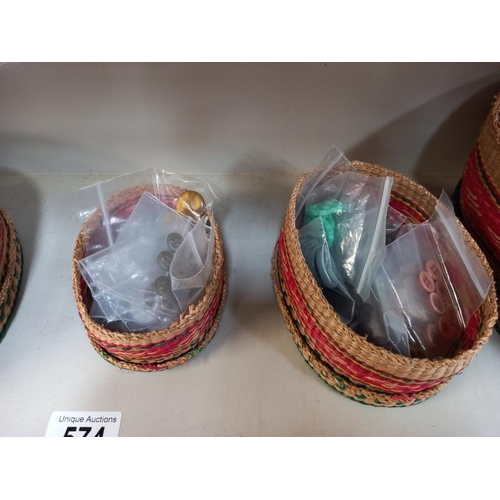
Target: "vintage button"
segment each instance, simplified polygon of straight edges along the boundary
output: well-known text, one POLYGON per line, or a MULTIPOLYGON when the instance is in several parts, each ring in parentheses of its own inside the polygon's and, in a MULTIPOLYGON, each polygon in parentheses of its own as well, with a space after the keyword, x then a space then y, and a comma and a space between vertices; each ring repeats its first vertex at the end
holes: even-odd
POLYGON ((432 309, 440 315, 445 313, 445 304, 441 297, 436 293, 431 293, 430 296, 430 302, 432 309))
POLYGON ((179 247, 183 241, 183 238, 181 234, 177 233, 171 233, 166 237, 166 242, 167 248, 173 252, 175 252, 179 247))
POLYGON ((438 330, 435 324, 428 324, 425 333, 426 339, 432 346, 436 346, 437 342, 438 334, 438 330))
POLYGON ((160 253, 157 258, 158 265, 164 270, 168 271, 170 270, 170 266, 174 257, 174 253, 172 251, 166 250, 161 252, 160 253))
POLYGON ((452 303, 448 302, 445 304, 445 308, 446 316, 450 318, 451 318, 456 315, 456 311, 452 303))
POLYGON ((435 283, 429 272, 423 271, 421 271, 418 276, 419 282, 424 290, 430 293, 435 291, 435 283))
POLYGON ((425 264, 425 269, 430 275, 434 280, 438 280, 441 276, 441 271, 438 264, 433 260, 427 260, 425 264))
POLYGON ((445 301, 449 299, 449 295, 448 290, 443 280, 439 279, 436 284, 436 293, 441 296, 441 298, 445 301))
POLYGON ((165 276, 161 276, 156 279, 155 284, 155 290, 157 294, 161 296, 165 296, 169 294, 171 291, 171 281, 169 277, 165 276))
POLYGON ((449 319, 445 316, 441 316, 438 321, 439 329, 443 338, 449 341, 455 340, 456 334, 456 325, 449 321, 449 319))
POLYGON ((447 336, 447 333, 450 328, 449 320, 448 320, 447 316, 443 315, 438 318, 438 323, 437 321, 438 328, 441 334, 445 337, 447 336))
POLYGON ((191 217, 197 220, 201 218, 205 214, 206 210, 206 206, 205 201, 202 195, 196 191, 190 190, 185 190, 178 199, 176 205, 177 211, 184 215, 191 217))

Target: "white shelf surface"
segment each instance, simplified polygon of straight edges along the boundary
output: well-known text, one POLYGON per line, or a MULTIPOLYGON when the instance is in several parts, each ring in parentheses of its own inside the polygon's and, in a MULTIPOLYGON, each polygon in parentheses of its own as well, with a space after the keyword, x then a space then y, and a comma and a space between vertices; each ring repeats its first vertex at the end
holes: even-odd
MULTIPOLYGON (((219 185, 224 194, 216 213, 222 229, 227 259, 229 295, 218 332, 206 348, 188 362, 170 370, 153 373, 139 373, 121 370, 103 360, 91 347, 76 309, 71 284, 71 264, 73 247, 79 226, 72 191, 107 177, 99 174, 58 174, 0 175, 0 202, 13 218, 24 249, 24 273, 14 317, 0 344, 0 436, 44 436, 52 412, 56 410, 98 410, 123 412, 120 436, 439 436, 500 435, 500 335, 496 332, 462 375, 456 377, 436 396, 415 407, 390 409, 365 406, 347 399, 323 383, 304 361, 284 324, 272 290, 270 275, 271 254, 278 235, 288 197, 300 172, 263 172, 212 175, 206 177, 219 185)), ((452 179, 434 179, 430 184, 453 188, 452 179)))

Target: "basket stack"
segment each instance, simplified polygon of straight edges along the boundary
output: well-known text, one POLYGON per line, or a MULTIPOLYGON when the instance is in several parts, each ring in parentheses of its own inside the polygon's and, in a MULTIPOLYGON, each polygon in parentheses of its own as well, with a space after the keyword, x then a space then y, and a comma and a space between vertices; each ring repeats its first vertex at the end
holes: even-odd
POLYGON ((500 279, 500 95, 498 95, 482 127, 475 146, 469 156, 459 188, 459 201, 461 216, 465 226, 474 237, 484 252, 493 270, 497 283, 500 279))
MULTIPOLYGON (((209 219, 215 232, 214 263, 213 275, 206 288, 205 293, 198 303, 191 306, 167 329, 141 333, 126 333, 109 330, 94 321, 89 314, 92 298, 86 282, 82 277, 77 262, 85 256, 86 243, 92 232, 101 226, 102 213, 97 210, 83 225, 76 241, 73 257, 73 289, 79 314, 86 329, 90 341, 95 350, 107 361, 121 368, 139 371, 155 371, 168 369, 187 361, 202 350, 214 336, 221 317, 227 292, 224 254, 220 232, 213 215, 209 213, 209 219)), ((108 199, 108 209, 111 216, 119 214, 121 218, 131 213, 143 192, 154 193, 152 185, 141 185, 123 191, 108 199)), ((184 191, 179 188, 178 195, 184 191)))
POLYGON ((2 337, 2 333, 7 324, 12 312, 17 294, 22 272, 22 252, 20 242, 16 231, 11 220, 6 211, 0 208, 0 338, 2 337))
MULTIPOLYGON (((488 340, 497 319, 496 298, 495 289, 491 289, 485 301, 469 323, 467 334, 468 343, 452 358, 422 359, 408 358, 388 351, 372 344, 345 325, 326 299, 310 271, 303 256, 295 223, 295 208, 298 195, 307 174, 295 186, 288 205, 283 225, 273 255, 272 276, 276 296, 286 324, 304 358, 318 375, 333 388, 352 399, 369 405, 393 407, 413 405, 422 402, 442 389, 452 377, 462 372, 488 340)), ((394 176, 394 182, 390 204, 415 223, 423 222, 433 213, 437 200, 426 189, 400 174, 390 171, 379 166, 360 162, 352 162, 359 172, 374 176, 394 176)), ((492 272, 482 252, 461 224, 464 237, 492 276, 492 272)))

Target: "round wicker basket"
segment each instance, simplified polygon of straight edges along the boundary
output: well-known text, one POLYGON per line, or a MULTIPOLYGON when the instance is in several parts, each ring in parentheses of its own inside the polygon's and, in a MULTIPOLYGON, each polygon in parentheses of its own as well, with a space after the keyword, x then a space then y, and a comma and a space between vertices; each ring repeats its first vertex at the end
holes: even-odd
MULTIPOLYGON (((477 141, 468 158, 460 184, 458 200, 460 209, 460 216, 466 228, 476 240, 485 254, 497 280, 500 280, 500 95, 497 95, 479 134, 477 141)), ((500 291, 497 283, 497 293, 500 291)))
MULTIPOLYGON (((73 289, 79 314, 83 322, 92 346, 104 359, 121 368, 139 371, 156 371, 171 368, 190 359, 206 346, 217 330, 224 306, 227 291, 225 265, 222 241, 218 226, 210 212, 209 219, 215 233, 214 264, 214 272, 202 298, 182 313, 179 319, 172 323, 168 329, 152 331, 145 333, 125 333, 110 330, 95 322, 89 315, 89 310, 92 300, 90 292, 78 268, 78 261, 85 256, 86 241, 93 230, 101 225, 102 214, 98 210, 82 227, 76 241, 73 257, 73 289)), ((153 193, 153 185, 141 185, 123 191, 110 198, 107 203, 109 214, 130 214, 144 190, 153 193)))
MULTIPOLYGON (((298 347, 308 362, 318 375, 340 392, 358 401, 379 406, 406 406, 418 403, 435 394, 445 386, 453 376, 462 372, 490 337, 497 315, 495 289, 491 288, 485 301, 470 323, 467 332, 467 342, 453 358, 423 359, 410 358, 395 354, 374 345, 347 327, 329 304, 311 273, 303 257, 295 224, 295 208, 298 195, 307 173, 295 186, 288 205, 282 229, 273 256, 273 283, 282 313, 298 347)), ((394 182, 390 204, 414 222, 423 222, 434 212, 437 199, 421 186, 402 175, 372 164, 360 162, 352 162, 359 172, 376 176, 394 176, 394 182)), ((459 223, 465 239, 471 246, 492 277, 492 272, 483 254, 463 226, 459 223)))
POLYGON ((20 242, 12 221, 4 209, 0 209, 0 333, 3 331, 12 313, 17 295, 22 273, 22 251, 20 242))

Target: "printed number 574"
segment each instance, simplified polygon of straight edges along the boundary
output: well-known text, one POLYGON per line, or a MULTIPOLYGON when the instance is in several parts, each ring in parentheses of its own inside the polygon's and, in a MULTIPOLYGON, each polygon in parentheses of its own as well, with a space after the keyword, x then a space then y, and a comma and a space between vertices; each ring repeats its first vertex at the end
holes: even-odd
MULTIPOLYGON (((71 433, 81 432, 79 433, 84 433, 83 436, 78 436, 81 437, 88 437, 92 430, 92 427, 67 427, 65 433, 63 437, 77 437, 71 433)), ((94 436, 89 436, 92 437, 104 437, 104 433, 105 427, 101 427, 94 436)))

